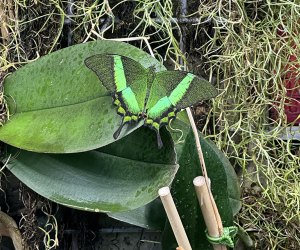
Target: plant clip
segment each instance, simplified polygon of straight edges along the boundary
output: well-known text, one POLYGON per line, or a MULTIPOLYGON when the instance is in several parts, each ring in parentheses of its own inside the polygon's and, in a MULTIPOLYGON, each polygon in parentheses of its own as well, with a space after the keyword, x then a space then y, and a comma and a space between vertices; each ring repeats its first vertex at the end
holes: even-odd
POLYGON ((235 226, 232 226, 228 227, 224 227, 223 230, 223 234, 219 237, 213 237, 208 235, 207 229, 205 230, 206 236, 208 240, 211 244, 216 244, 225 245, 232 248, 234 247, 234 238, 238 231, 238 228, 235 226))

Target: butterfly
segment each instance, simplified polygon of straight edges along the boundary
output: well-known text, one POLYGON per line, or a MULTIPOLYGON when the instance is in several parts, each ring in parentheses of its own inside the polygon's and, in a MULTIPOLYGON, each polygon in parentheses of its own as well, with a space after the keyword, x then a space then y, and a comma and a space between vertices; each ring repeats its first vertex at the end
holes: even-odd
POLYGON ((130 123, 138 122, 143 119, 145 125, 156 131, 158 146, 160 149, 163 145, 159 131, 161 127, 168 124, 170 120, 175 118, 178 112, 188 107, 195 105, 200 101, 212 98, 217 95, 217 90, 206 80, 191 73, 182 71, 167 71, 155 72, 154 67, 146 68, 138 62, 128 57, 115 54, 97 54, 85 59, 84 64, 96 74, 103 85, 113 97, 113 102, 117 107, 117 112, 122 118, 120 126, 113 134, 114 139, 118 138, 122 129, 125 124, 130 123))

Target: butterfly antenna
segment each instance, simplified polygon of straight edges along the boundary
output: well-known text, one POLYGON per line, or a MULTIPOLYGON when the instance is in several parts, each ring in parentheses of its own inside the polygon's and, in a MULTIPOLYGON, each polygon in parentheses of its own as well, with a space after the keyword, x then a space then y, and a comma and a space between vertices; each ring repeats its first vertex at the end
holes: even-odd
POLYGON ((159 150, 160 149, 164 146, 163 145, 159 130, 156 130, 157 136, 157 141, 159 150))
POLYGON ((122 121, 119 127, 115 132, 113 135, 114 139, 116 140, 119 136, 123 127, 126 123, 124 123, 124 118, 123 116, 122 121))

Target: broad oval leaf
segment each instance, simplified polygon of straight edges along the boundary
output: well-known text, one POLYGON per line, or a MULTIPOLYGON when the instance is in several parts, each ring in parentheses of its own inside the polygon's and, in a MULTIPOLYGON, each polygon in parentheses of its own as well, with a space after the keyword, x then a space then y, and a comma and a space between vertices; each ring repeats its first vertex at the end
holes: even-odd
MULTIPOLYGON (((5 79, 4 88, 4 93, 7 97, 11 118, 0 130, 0 139, 6 143, 29 151, 55 153, 81 152, 101 147, 113 142, 113 134, 119 126, 121 118, 116 111, 116 107, 112 105, 112 99, 95 74, 84 65, 84 60, 91 55, 105 53, 119 54, 132 58, 146 67, 154 66, 157 71, 165 69, 158 61, 146 53, 131 45, 114 41, 98 41, 73 46, 50 54, 24 66, 5 79)), ((143 124, 129 125, 122 133, 120 138, 143 124)))
MULTIPOLYGON (((187 229, 189 239, 193 245, 193 249, 205 249, 204 244, 209 250, 211 246, 207 241, 204 234, 205 226, 202 218, 200 209, 192 183, 193 178, 200 173, 200 167, 198 163, 198 156, 195 151, 196 146, 188 124, 183 112, 177 120, 171 127, 181 130, 184 138, 180 138, 182 133, 177 130, 170 130, 171 135, 176 142, 183 141, 176 144, 176 152, 179 159, 180 168, 175 177, 171 191, 176 201, 177 207, 187 229)), ((232 216, 237 214, 241 207, 239 182, 232 166, 224 154, 218 149, 214 143, 207 139, 199 132, 199 136, 204 153, 204 157, 211 181, 212 179, 213 192, 219 207, 223 211, 220 211, 224 222, 229 226, 232 222, 232 216)), ((166 218, 162 204, 156 200, 144 206, 134 210, 116 213, 108 213, 110 217, 145 228, 159 230, 163 231, 166 218)), ((167 226, 164 239, 165 249, 169 249, 169 245, 171 250, 176 248, 176 243, 173 237, 171 229, 167 226)))
MULTIPOLYGON (((180 168, 173 182, 171 190, 178 210, 193 250, 213 249, 213 247, 206 238, 205 231, 206 227, 195 191, 193 184, 193 179, 197 176, 202 175, 200 164, 195 142, 194 135, 190 128, 184 123, 177 120, 172 127, 183 130, 186 137, 184 143, 179 143, 176 147, 176 151, 178 155, 180 168)), ((239 210, 241 206, 240 197, 240 189, 237 177, 231 164, 221 151, 209 140, 205 139, 200 134, 200 141, 207 170, 208 175, 211 181, 212 192, 218 208, 224 226, 233 226, 233 217, 239 210)), ((162 241, 164 250, 175 249, 177 244, 170 226, 167 222, 162 241)), ((180 134, 171 133, 176 143, 180 134)))
MULTIPOLYGON (((41 195, 60 204, 79 209, 100 212, 114 212, 130 210, 144 205, 157 197, 157 190, 163 186, 170 185, 178 168, 175 158, 176 158, 171 137, 166 130, 162 130, 162 136, 165 146, 160 151, 157 147, 156 136, 151 130, 145 128, 141 128, 118 141, 100 149, 82 153, 70 154, 49 154, 35 153, 28 151, 22 150, 9 163, 8 167, 13 174, 29 187, 41 195), (147 148, 146 150, 140 150, 141 146, 147 148), (126 152, 123 146, 126 145, 126 152)), ((13 152, 17 152, 15 148, 10 148, 13 152)))
POLYGON ((147 229, 162 231, 165 225, 166 219, 166 214, 160 199, 158 198, 146 205, 132 210, 120 212, 108 213, 108 216, 117 220, 121 221, 147 229))

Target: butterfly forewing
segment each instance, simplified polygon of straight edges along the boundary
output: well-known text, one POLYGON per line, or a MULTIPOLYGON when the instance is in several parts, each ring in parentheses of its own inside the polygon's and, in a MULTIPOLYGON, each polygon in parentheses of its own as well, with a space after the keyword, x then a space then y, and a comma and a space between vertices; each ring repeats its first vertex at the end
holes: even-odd
POLYGON ((157 73, 151 88, 148 101, 146 105, 146 108, 148 112, 149 118, 157 118, 157 114, 162 115, 161 111, 162 112, 168 110, 156 110, 152 108, 156 106, 159 108, 162 108, 162 104, 161 106, 157 105, 161 102, 165 108, 173 108, 177 111, 192 106, 200 101, 209 99, 215 97, 217 93, 216 89, 206 80, 193 74, 187 72, 181 71, 164 71, 157 73), (151 117, 152 112, 156 117, 151 117))
POLYGON ((130 86, 132 90, 135 94, 136 99, 141 109, 141 111, 143 111, 145 104, 145 100, 147 91, 148 77, 148 70, 144 68, 141 64, 127 57, 122 57, 123 67, 124 65, 125 78, 126 76, 128 86, 130 86))
POLYGON ((113 57, 108 55, 103 54, 97 54, 99 55, 94 55, 86 59, 85 60, 85 65, 95 73, 98 77, 101 82, 102 85, 111 93, 112 93, 117 90, 116 89, 114 78, 114 61, 113 57))
POLYGON ((131 100, 133 96, 141 109, 139 110, 142 111, 144 107, 144 102, 147 90, 147 75, 148 71, 139 63, 127 57, 118 55, 104 54, 99 54, 90 57, 85 60, 86 66, 95 72, 102 84, 107 90, 113 94, 123 91, 126 87, 130 87, 130 88, 134 95, 131 94, 131 100))
POLYGON ((177 112, 185 108, 193 105, 202 100, 205 100, 214 97, 217 93, 215 88, 206 80, 190 73, 179 71, 163 71, 156 74, 149 93, 149 97, 146 106, 147 117, 145 120, 145 125, 148 126, 156 131, 157 135, 158 146, 162 148, 162 143, 159 132, 160 127, 167 124, 171 118, 175 118, 177 112))
POLYGON ((216 88, 208 81, 203 78, 197 76, 190 73, 188 73, 188 76, 193 78, 187 89, 178 100, 176 104, 176 109, 179 111, 186 108, 194 105, 201 101, 206 100, 213 98, 218 95, 216 88))
POLYGON ((147 88, 148 70, 146 69, 139 63, 130 58, 118 55, 106 54, 99 54, 90 57, 85 60, 86 66, 95 72, 102 84, 112 95, 114 99, 114 102, 117 106, 117 111, 122 117, 122 121, 120 127, 114 134, 115 139, 118 137, 124 124, 131 122, 136 122, 140 119, 140 115, 144 109, 147 88))

